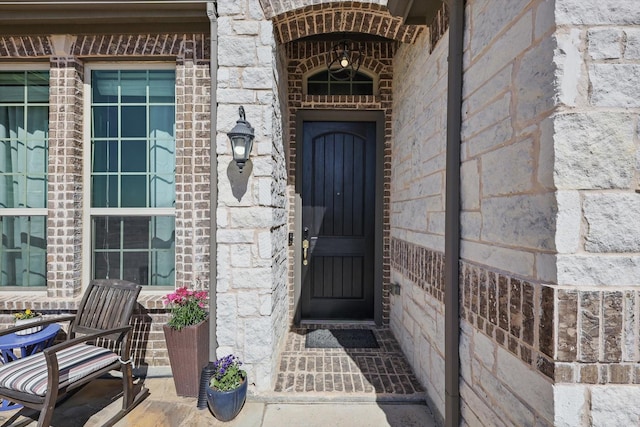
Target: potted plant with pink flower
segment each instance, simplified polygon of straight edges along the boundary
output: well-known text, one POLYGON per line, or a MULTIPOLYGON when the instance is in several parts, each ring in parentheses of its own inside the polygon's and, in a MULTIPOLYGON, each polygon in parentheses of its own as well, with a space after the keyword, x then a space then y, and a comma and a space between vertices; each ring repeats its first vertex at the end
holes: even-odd
POLYGON ((191 290, 185 287, 181 287, 163 297, 163 302, 170 310, 170 318, 163 328, 176 391, 179 396, 197 397, 201 370, 208 364, 209 340, 209 319, 206 305, 209 294, 205 291, 191 290))

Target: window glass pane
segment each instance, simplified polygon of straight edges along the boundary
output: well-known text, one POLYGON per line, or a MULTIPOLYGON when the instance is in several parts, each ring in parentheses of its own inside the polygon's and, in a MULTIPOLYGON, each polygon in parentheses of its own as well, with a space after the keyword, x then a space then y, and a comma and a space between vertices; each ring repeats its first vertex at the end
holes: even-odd
POLYGON ((46 286, 46 216, 26 216, 14 217, 0 217, 0 227, 2 231, 2 244, 0 248, 0 286, 46 286))
POLYGON ((118 93, 119 89, 118 80, 119 72, 110 70, 97 70, 92 72, 92 103, 118 103, 118 93))
POLYGON ((331 95, 348 95, 352 94, 351 89, 351 85, 348 83, 332 83, 330 93, 331 91, 331 95))
POLYGON ((146 201, 147 190, 146 186, 147 180, 147 176, 133 175, 123 175, 121 179, 122 181, 122 189, 123 189, 121 197, 122 198, 121 207, 143 207, 147 206, 146 201))
POLYGON ((146 154, 147 152, 146 141, 123 141, 122 146, 122 158, 121 162, 122 172, 146 172, 147 168, 147 161, 146 154))
POLYGON ((153 103, 164 103, 175 104, 175 71, 171 70, 151 70, 149 73, 149 101, 153 103))
POLYGON ((147 249, 149 246, 149 224, 150 222, 148 217, 133 217, 128 219, 124 225, 123 242, 123 249, 147 249))
POLYGON ((92 178, 92 207, 118 207, 118 185, 117 176, 111 175, 97 175, 92 178))
POLYGON ((25 72, 0 72, 0 103, 23 103, 25 99, 25 72))
POLYGON ((122 106, 122 122, 121 137, 146 137, 146 129, 147 125, 146 120, 146 107, 142 106, 122 106))
POLYGON ((356 72, 352 77, 347 70, 339 70, 333 71, 333 75, 330 75, 328 71, 324 70, 317 73, 307 78, 307 95, 373 95, 373 79, 364 73, 356 72))
POLYGON ((319 95, 328 94, 328 84, 326 83, 308 83, 308 87, 307 91, 308 95, 319 95))
POLYGON ((44 178, 47 172, 47 148, 45 140, 31 139, 27 141, 26 171, 32 174, 36 174, 40 175, 44 178))
POLYGON ((363 82, 372 82, 372 78, 365 74, 358 72, 353 76, 352 81, 363 82))
POLYGON ((154 217, 151 223, 151 244, 152 250, 151 275, 152 281, 158 285, 169 286, 175 284, 175 270, 174 266, 175 250, 175 219, 171 217, 154 217))
POLYGON ((325 82, 329 80, 329 74, 327 70, 316 73, 315 75, 314 75, 308 78, 308 81, 323 82, 325 82))
POLYGON ((96 217, 94 220, 95 233, 94 231, 95 240, 94 244, 96 249, 108 250, 110 248, 120 249, 121 227, 121 222, 119 217, 96 217))
POLYGON ((27 107, 27 138, 43 140, 47 137, 48 131, 48 107, 44 106, 39 106, 35 107, 27 107))
POLYGON ((118 136, 118 110, 116 106, 102 107, 95 106, 92 110, 92 133, 94 138, 112 138, 118 136))
MULTIPOLYGON (((11 106, 2 106, 0 103, 0 139, 16 139, 20 135, 24 136, 25 118, 25 112, 23 107, 11 106)), ((0 94, 3 88, 0 86, 0 94)))
POLYGON ((373 86, 371 83, 365 84, 358 84, 354 83, 352 87, 352 94, 357 95, 368 95, 372 94, 373 90, 373 86))
POLYGON ((93 144, 93 163, 92 168, 93 172, 118 172, 118 146, 116 141, 95 141, 93 144))
POLYGON ((26 175, 26 191, 25 195, 26 199, 26 203, 25 204, 27 208, 46 208, 46 180, 44 176, 32 176, 26 175))
POLYGON ((143 285, 160 286, 173 286, 175 282, 175 219, 171 217, 110 217, 108 222, 104 217, 93 217, 96 240, 94 247, 94 278, 118 278, 132 281, 143 285), (100 244, 98 238, 105 240, 110 244, 100 244), (114 227, 114 222, 120 223, 120 227, 114 227), (105 229, 109 223, 109 230, 105 229))
POLYGON ((27 102, 32 103, 44 103, 48 104, 49 100, 49 73, 44 71, 32 71, 27 73, 27 102))
POLYGON ((123 259, 123 267, 122 279, 143 285, 148 285, 148 273, 150 252, 139 252, 137 253, 128 253, 123 259))
POLYGON ((150 178, 150 207, 175 207, 175 184, 173 175, 155 175, 150 178))
POLYGON ((94 255, 94 278, 99 279, 107 279, 120 278, 120 258, 121 254, 117 251, 111 252, 96 252, 94 255))
POLYGON ((150 172, 154 172, 160 174, 174 174, 175 170, 175 145, 172 140, 152 140, 150 143, 150 172))
POLYGON ((149 112, 150 118, 149 137, 154 138, 172 139, 175 134, 174 124, 175 122, 175 107, 171 106, 151 106, 149 112))
POLYGON ((147 71, 133 70, 128 70, 124 71, 121 71, 121 103, 146 103, 147 78, 147 71))

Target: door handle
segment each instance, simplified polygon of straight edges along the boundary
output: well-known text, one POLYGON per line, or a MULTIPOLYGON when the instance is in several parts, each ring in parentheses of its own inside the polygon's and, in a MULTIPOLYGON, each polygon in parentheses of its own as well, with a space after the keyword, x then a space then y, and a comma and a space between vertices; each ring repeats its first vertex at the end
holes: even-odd
POLYGON ((303 265, 308 265, 308 257, 309 241, 308 239, 304 239, 302 243, 303 253, 303 265))

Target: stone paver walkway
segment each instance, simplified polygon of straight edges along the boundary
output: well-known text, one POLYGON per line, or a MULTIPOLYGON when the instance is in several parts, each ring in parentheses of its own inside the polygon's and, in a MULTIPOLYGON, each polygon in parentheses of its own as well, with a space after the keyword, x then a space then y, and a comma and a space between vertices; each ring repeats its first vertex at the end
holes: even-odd
POLYGON ((316 395, 321 393, 328 396, 335 394, 344 398, 365 397, 374 398, 378 401, 383 400, 424 400, 424 391, 414 375, 390 329, 356 325, 305 325, 305 327, 295 328, 288 332, 285 347, 281 355, 280 366, 275 388, 275 393, 295 393, 296 397, 301 394, 316 395), (338 348, 322 349, 305 347, 306 333, 317 328, 357 328, 372 329, 380 348, 362 348, 350 349, 338 348))

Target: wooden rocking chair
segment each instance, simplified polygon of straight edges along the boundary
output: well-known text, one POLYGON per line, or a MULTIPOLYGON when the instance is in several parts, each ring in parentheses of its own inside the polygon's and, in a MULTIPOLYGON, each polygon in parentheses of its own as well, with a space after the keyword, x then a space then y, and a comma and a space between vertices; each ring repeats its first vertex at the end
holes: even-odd
POLYGON ((105 425, 113 425, 148 395, 148 390, 142 386, 138 394, 134 396, 131 351, 132 329, 130 321, 141 289, 141 285, 119 280, 94 280, 89 285, 80 303, 76 315, 63 316, 0 331, 0 336, 30 327, 65 321, 70 321, 67 340, 45 349, 41 352, 0 366, 0 397, 40 411, 38 427, 50 426, 56 402, 66 394, 113 370, 122 371, 123 393, 122 409, 105 425), (104 347, 103 343, 109 343, 114 350, 104 347))

